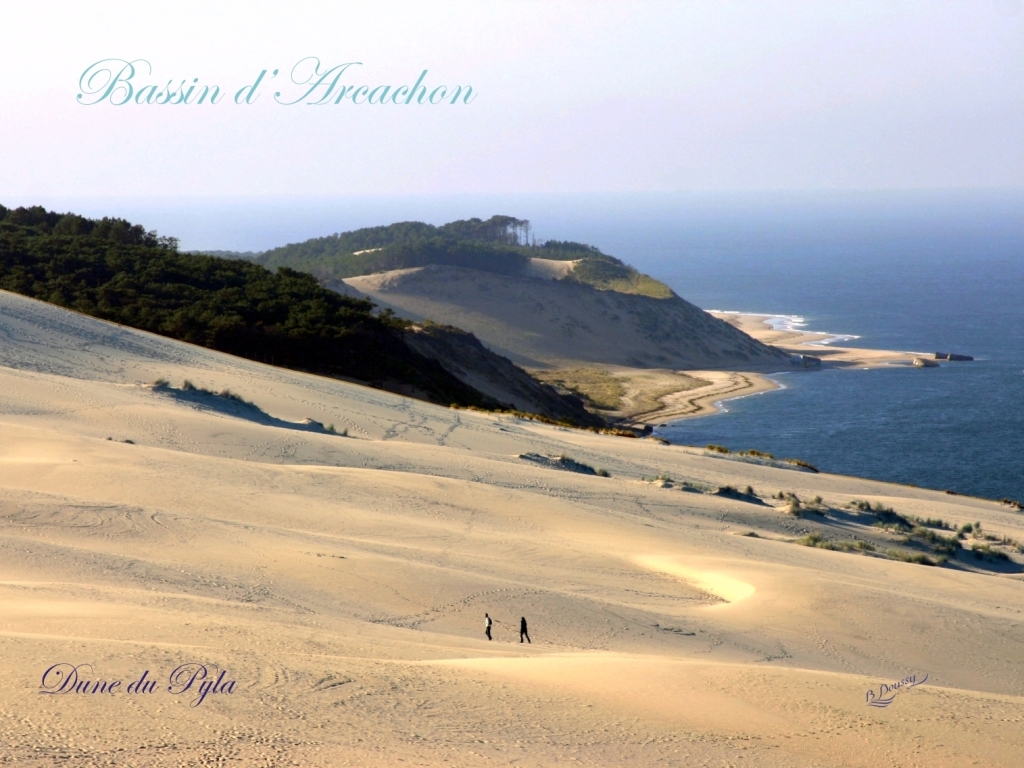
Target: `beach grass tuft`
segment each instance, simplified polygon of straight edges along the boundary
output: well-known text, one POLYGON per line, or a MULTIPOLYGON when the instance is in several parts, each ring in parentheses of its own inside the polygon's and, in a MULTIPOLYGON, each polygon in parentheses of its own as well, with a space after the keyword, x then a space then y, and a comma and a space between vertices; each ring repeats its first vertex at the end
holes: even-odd
POLYGON ((915 527, 913 522, 906 517, 896 512, 891 507, 887 507, 877 502, 871 509, 871 513, 877 518, 875 525, 886 530, 906 533, 912 531, 915 527))
POLYGON ((988 544, 974 544, 971 551, 976 559, 994 563, 1007 562, 1011 559, 1004 551, 994 549, 988 544))
POLYGON ((846 552, 859 551, 875 551, 874 545, 859 540, 853 541, 849 540, 833 541, 826 538, 817 533, 810 533, 796 540, 796 543, 806 546, 834 551, 842 551, 846 552))
POLYGON ((932 566, 938 565, 938 563, 930 557, 922 553, 910 553, 896 549, 886 549, 885 554, 891 559, 911 563, 932 566))

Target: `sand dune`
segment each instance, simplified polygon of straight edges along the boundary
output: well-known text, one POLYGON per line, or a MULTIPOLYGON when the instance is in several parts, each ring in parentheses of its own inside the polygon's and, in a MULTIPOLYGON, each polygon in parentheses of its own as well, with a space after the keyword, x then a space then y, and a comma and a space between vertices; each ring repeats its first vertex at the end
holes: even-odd
POLYGON ((383 307, 390 307, 401 316, 451 325, 473 332, 488 347, 520 365, 537 368, 601 364, 645 368, 684 369, 730 368, 747 370, 788 366, 788 355, 761 344, 682 299, 658 299, 595 289, 578 283, 513 277, 438 265, 349 278, 343 282, 383 307))
MULTIPOLYGON (((1024 638, 1020 554, 998 564, 964 559, 942 568, 796 545, 794 539, 826 523, 787 515, 772 497, 782 489, 841 508, 855 498, 884 503, 903 514, 982 524, 985 532, 1024 541, 1024 517, 998 503, 864 480, 731 461, 683 447, 551 427, 515 418, 448 409, 349 384, 272 368, 104 323, 0 292, 0 762, 13 765, 457 765, 1018 766, 1024 741, 1024 638), (148 385, 159 379, 237 393, 266 416, 255 418, 166 396, 148 385), (39 695, 43 673, 58 662, 76 666, 83 679, 123 682, 117 692, 39 695), (236 681, 232 692, 170 693, 168 675, 186 663, 204 664, 210 680, 236 681), (867 691, 927 673, 924 685, 901 689, 886 709, 867 706, 867 691), (523 459, 524 455, 566 456, 611 474, 602 478, 523 459), (754 486, 761 503, 680 489, 684 480, 696 487, 754 486), (158 683, 151 694, 125 691, 145 670, 158 683), (308 419, 350 434, 288 427, 308 419), (528 617, 532 644, 519 643, 519 616, 528 617), (493 643, 483 636, 483 612, 496 618, 493 643)), ((828 524, 844 537, 860 535, 854 521, 836 513, 828 524)))

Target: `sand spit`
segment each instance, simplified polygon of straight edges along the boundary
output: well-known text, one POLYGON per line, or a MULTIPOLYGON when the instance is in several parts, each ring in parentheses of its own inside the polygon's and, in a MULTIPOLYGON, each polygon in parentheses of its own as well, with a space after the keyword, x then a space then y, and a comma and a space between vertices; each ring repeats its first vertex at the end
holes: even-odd
MULTIPOLYGON (((762 373, 727 371, 662 371, 619 368, 608 370, 614 375, 633 382, 634 400, 644 404, 640 408, 628 403, 611 415, 630 425, 657 424, 682 419, 709 415, 720 411, 723 403, 731 399, 759 394, 780 388, 780 384, 762 373), (672 389, 672 379, 680 374, 708 382, 701 387, 672 389)), ((770 323, 777 316, 726 312, 709 313, 731 324, 757 340, 793 355, 808 355, 821 359, 824 367, 853 368, 870 368, 913 365, 916 357, 922 353, 850 347, 845 345, 854 337, 844 337, 829 333, 805 331, 791 327, 774 327, 770 323)), ((813 375, 813 371, 804 372, 798 367, 779 366, 779 371, 813 375)))
POLYGON ((729 312, 710 311, 712 315, 729 323, 759 341, 779 348, 791 354, 810 355, 821 359, 825 366, 869 368, 891 365, 911 365, 914 358, 922 353, 849 347, 845 344, 857 337, 838 336, 834 333, 806 331, 791 323, 773 323, 780 316, 729 312))
POLYGON ((305 766, 486 765, 1014 766, 1024 746, 1024 558, 1004 542, 1024 542, 1024 517, 1005 505, 932 491, 717 459, 699 450, 540 425, 521 419, 448 409, 359 386, 268 367, 105 323, 0 292, 0 764, 27 766, 301 765, 305 766), (1003 560, 955 559, 942 568, 795 544, 811 530, 838 537, 855 536, 853 500, 882 504, 903 515, 982 525, 985 537, 964 542, 1004 552, 1003 560), (160 379, 235 393, 275 420, 332 424, 350 436, 289 428, 159 395, 146 386, 160 379), (113 693, 39 694, 44 671, 63 662, 94 687, 122 681, 113 693), (215 689, 168 692, 172 669, 201 664, 215 689), (805 499, 822 496, 828 515, 789 515, 775 497, 781 489, 805 499), (926 684, 901 690, 887 708, 868 707, 867 691, 927 673, 926 684), (753 485, 762 505, 711 493, 681 493, 682 481, 706 488, 753 485), (609 472, 608 478, 519 458, 562 457, 609 472), (528 618, 532 644, 519 643, 519 617, 528 618), (483 612, 495 618, 493 642, 483 636, 483 612), (126 692, 146 672, 153 692, 126 692))
POLYGON ((582 398, 587 405, 615 423, 635 427, 658 425, 672 420, 719 413, 725 401, 777 389, 781 385, 769 378, 757 373, 712 370, 682 371, 631 368, 618 366, 588 366, 562 369, 534 369, 529 372, 543 382, 550 383, 582 398))
POLYGON ((623 372, 619 374, 633 382, 637 400, 655 398, 655 406, 647 410, 638 409, 624 411, 621 416, 626 422, 634 424, 658 424, 679 419, 707 415, 719 412, 721 403, 733 398, 749 396, 778 389, 780 384, 763 375, 746 372, 718 371, 691 371, 679 372, 707 383, 691 389, 672 390, 672 379, 679 374, 672 372, 647 371, 641 372, 623 372), (666 378, 662 389, 658 387, 660 376, 666 378))

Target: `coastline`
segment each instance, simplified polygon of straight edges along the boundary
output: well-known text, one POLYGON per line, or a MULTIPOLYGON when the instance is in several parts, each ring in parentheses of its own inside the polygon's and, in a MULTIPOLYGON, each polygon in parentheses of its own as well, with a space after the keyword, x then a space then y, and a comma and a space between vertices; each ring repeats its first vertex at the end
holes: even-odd
POLYGON ((871 349, 844 345, 850 341, 857 340, 859 336, 805 330, 800 327, 803 323, 803 317, 787 315, 751 313, 717 310, 708 310, 709 314, 730 324, 763 343, 776 347, 792 354, 809 354, 822 360, 823 367, 858 368, 872 368, 893 365, 911 365, 914 358, 932 353, 871 349))
MULTIPOLYGON (((724 411, 723 402, 785 388, 768 376, 778 373, 814 373, 796 368, 765 372, 688 370, 684 371, 638 371, 634 369, 622 369, 610 371, 614 376, 630 379, 633 384, 646 379, 649 384, 645 397, 648 401, 653 397, 661 406, 653 408, 630 408, 628 400, 624 407, 609 415, 631 426, 665 426, 668 422, 713 415, 724 411), (665 391, 665 385, 681 375, 706 382, 700 386, 665 391)), ((802 326, 806 323, 801 316, 718 310, 708 310, 709 314, 731 324, 759 341, 794 355, 809 355, 821 359, 823 368, 869 369, 890 366, 911 366, 915 358, 931 353, 870 349, 846 345, 860 337, 855 335, 805 330, 802 326)))
POLYGON ((730 371, 689 370, 680 372, 664 371, 644 371, 642 378, 635 370, 611 372, 619 376, 630 375, 631 381, 643 378, 652 384, 669 382, 680 374, 704 382, 699 386, 665 392, 646 392, 648 397, 654 396, 660 406, 644 410, 632 409, 627 406, 610 415, 631 426, 661 426, 670 421, 712 415, 722 411, 721 402, 780 389, 781 385, 761 373, 730 371))

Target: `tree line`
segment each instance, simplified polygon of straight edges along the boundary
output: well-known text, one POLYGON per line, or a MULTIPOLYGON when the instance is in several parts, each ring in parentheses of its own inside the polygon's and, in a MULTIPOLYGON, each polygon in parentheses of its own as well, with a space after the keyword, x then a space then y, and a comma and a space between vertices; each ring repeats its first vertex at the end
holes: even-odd
POLYGON ((548 240, 538 245, 532 238, 529 220, 497 214, 486 220, 472 218, 436 226, 420 222, 402 222, 339 233, 284 246, 247 257, 268 267, 289 267, 312 273, 322 280, 339 279, 388 271, 433 265, 455 266, 511 276, 527 276, 531 257, 578 262, 565 280, 586 284, 599 289, 643 294, 659 298, 669 298, 674 295, 668 287, 644 275, 615 257, 603 253, 595 246, 573 241, 548 240))
POLYGON ((96 317, 261 362, 304 371, 353 379, 445 404, 497 409, 500 405, 446 371, 440 364, 415 352, 404 342, 403 331, 408 323, 390 314, 374 315, 371 302, 347 297, 321 287, 316 278, 284 266, 273 271, 251 261, 178 252, 177 241, 118 218, 92 220, 73 214, 58 214, 39 207, 11 209, 0 206, 0 288, 96 317))

